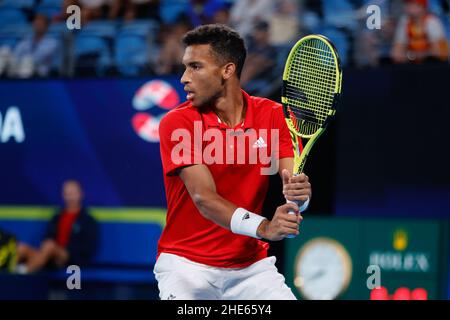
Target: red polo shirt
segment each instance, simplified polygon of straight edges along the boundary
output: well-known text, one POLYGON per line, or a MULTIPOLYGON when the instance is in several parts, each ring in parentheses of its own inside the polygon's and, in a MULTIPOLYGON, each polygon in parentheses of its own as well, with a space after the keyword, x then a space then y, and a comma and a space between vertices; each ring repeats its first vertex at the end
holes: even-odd
POLYGON ((213 176, 218 194, 229 201, 252 212, 260 214, 267 191, 269 179, 268 171, 274 174, 278 172, 278 167, 269 170, 271 153, 277 158, 293 157, 291 138, 284 119, 281 105, 268 99, 253 97, 242 91, 246 108, 245 120, 233 129, 222 123, 215 113, 209 110, 200 111, 188 101, 168 113, 161 121, 159 129, 161 155, 168 209, 165 226, 158 244, 158 255, 163 252, 179 255, 196 262, 216 267, 233 268, 245 267, 267 256, 268 244, 255 238, 235 234, 230 231, 203 217, 196 207, 182 181, 176 173, 177 169, 189 165, 201 163, 207 166, 213 176))
POLYGON ((66 247, 70 239, 71 234, 73 225, 78 217, 79 216, 79 212, 70 212, 66 210, 64 210, 61 214, 61 216, 59 220, 56 241, 60 246, 65 247, 66 247))

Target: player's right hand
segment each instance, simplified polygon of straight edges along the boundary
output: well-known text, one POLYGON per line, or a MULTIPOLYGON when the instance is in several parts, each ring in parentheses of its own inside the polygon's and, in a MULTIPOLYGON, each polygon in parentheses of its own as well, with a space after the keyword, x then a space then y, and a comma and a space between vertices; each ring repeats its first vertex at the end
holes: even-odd
POLYGON ((276 241, 284 239, 287 235, 295 235, 295 236, 299 234, 299 227, 300 223, 303 218, 299 213, 299 208, 297 204, 293 203, 288 203, 278 207, 271 221, 266 220, 262 222, 258 228, 258 235, 263 238, 272 241, 276 241), (297 214, 289 214, 289 211, 293 211, 297 214))

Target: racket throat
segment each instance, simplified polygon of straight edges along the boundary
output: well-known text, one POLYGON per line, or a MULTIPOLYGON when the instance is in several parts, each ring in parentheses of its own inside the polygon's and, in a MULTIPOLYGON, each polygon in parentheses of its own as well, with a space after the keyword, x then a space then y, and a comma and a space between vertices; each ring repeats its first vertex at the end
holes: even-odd
POLYGON ((294 165, 294 175, 298 175, 302 173, 304 169, 305 164, 307 159, 307 155, 305 153, 305 156, 301 157, 300 161, 294 165))

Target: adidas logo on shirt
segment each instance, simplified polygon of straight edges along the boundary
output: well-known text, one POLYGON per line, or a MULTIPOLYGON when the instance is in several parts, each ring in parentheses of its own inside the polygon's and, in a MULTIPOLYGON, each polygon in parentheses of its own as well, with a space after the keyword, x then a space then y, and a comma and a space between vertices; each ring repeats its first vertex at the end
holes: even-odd
POLYGON ((259 137, 257 141, 255 141, 254 145, 253 143, 253 148, 266 148, 267 146, 267 145, 262 137, 259 137))

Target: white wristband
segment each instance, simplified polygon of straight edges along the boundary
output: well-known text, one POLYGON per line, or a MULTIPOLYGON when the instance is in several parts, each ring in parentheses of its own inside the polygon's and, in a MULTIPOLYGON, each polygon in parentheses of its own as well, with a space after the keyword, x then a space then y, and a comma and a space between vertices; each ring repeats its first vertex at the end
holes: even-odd
POLYGON ((233 233, 249 236, 254 238, 261 239, 257 234, 257 230, 262 221, 267 219, 259 215, 248 211, 242 208, 237 208, 233 214, 230 225, 230 228, 233 233))

